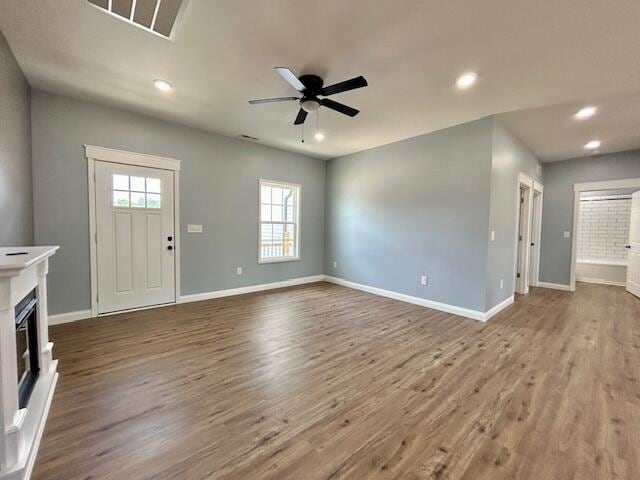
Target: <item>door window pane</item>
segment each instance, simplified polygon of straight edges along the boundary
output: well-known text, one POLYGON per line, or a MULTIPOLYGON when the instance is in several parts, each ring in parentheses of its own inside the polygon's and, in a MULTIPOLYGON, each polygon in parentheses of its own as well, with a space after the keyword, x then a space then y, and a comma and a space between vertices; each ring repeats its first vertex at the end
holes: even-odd
POLYGON ((141 192, 131 192, 131 205, 132 207, 141 208, 145 208, 145 194, 141 192))
POLYGON ((120 191, 114 190, 113 193, 113 206, 116 207, 129 207, 129 192, 125 191, 120 191))
POLYGON ((113 180, 113 189, 116 190, 128 191, 129 189, 129 177, 126 175, 113 174, 112 178, 113 180))
POLYGON ((130 190, 133 191, 141 192, 145 192, 145 179, 146 178, 142 177, 131 176, 130 179, 130 190))
POLYGON ((147 177, 146 182, 146 190, 147 192, 156 193, 160 193, 161 184, 160 179, 147 177))
POLYGON ((161 208, 161 198, 160 194, 150 193, 149 192, 146 196, 146 204, 147 208, 154 208, 158 209, 161 208))

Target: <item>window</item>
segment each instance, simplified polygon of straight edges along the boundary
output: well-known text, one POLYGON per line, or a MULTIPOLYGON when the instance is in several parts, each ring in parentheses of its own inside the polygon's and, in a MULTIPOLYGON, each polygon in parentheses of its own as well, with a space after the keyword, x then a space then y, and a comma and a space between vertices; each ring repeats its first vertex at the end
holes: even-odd
POLYGON ((112 206, 120 208, 140 208, 159 209, 161 206, 161 181, 157 178, 131 176, 119 174, 112 174, 112 206))
POLYGON ((299 260, 299 216, 300 186, 265 180, 260 180, 259 197, 259 262, 264 263, 294 260, 299 260))

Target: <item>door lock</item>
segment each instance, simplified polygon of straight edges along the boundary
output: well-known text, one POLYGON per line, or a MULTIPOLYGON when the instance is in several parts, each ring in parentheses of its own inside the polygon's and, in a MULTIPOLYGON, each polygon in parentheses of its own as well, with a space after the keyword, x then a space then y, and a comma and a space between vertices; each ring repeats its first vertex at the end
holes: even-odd
POLYGON ((170 245, 166 248, 171 251, 172 249, 173 251, 173 246, 170 245))
POLYGON ((172 241, 173 239, 173 237, 172 236, 168 236, 167 239, 168 241, 172 241))

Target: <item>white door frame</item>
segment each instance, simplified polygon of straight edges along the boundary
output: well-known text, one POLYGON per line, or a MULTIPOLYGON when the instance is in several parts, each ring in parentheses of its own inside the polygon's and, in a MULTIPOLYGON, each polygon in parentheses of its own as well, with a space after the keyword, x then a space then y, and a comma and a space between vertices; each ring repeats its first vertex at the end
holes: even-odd
MULTIPOLYGON (((530 280, 529 282, 531 259, 531 248, 530 248, 532 232, 533 199, 535 191, 542 195, 543 189, 542 184, 534 180, 526 174, 519 172, 516 184, 516 205, 515 230, 513 267, 513 277, 515 281, 515 293, 526 294, 529 290, 530 280), (520 278, 518 280, 517 276, 520 259, 518 253, 519 247, 520 201, 521 203, 520 190, 521 186, 527 188, 527 196, 524 203, 525 211, 525 230, 522 241, 525 246, 524 252, 525 257, 522 263, 522 269, 520 278)), ((541 208, 540 210, 540 219, 536 218, 536 222, 541 220, 541 208)), ((535 242, 539 249, 539 239, 535 242)), ((539 253, 537 262, 539 262, 539 253)), ((535 282, 537 286, 537 278, 535 282)))
POLYGON ((91 284, 91 316, 95 317, 109 314, 98 314, 98 302, 97 298, 98 292, 96 210, 95 162, 100 161, 167 170, 174 172, 174 234, 175 304, 180 300, 180 248, 179 193, 181 161, 175 159, 124 151, 89 145, 84 145, 87 162, 89 205, 89 228, 90 250, 91 284))
POLYGON ((529 285, 536 287, 539 285, 539 270, 541 246, 542 213, 543 209, 543 193, 544 189, 543 185, 535 181, 533 182, 532 210, 532 227, 533 229, 530 243, 534 243, 531 249, 531 253, 529 277, 529 285))
POLYGON ((579 183, 574 183, 574 207, 572 233, 571 255, 570 278, 570 291, 575 291, 576 287, 576 274, 577 252, 577 233, 579 220, 580 202, 580 193, 586 191, 609 190, 632 188, 636 188, 640 189, 640 178, 618 180, 602 181, 579 183))

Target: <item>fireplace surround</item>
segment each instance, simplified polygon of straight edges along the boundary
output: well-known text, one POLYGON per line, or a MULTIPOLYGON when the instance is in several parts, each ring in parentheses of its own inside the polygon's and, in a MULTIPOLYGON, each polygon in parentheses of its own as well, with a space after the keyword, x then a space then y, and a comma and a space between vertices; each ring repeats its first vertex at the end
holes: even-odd
POLYGON ((49 266, 49 259, 59 247, 0 247, 0 427, 2 431, 0 437, 0 480, 29 480, 57 381, 57 361, 52 359, 52 345, 48 336, 47 293, 46 279, 49 266))

